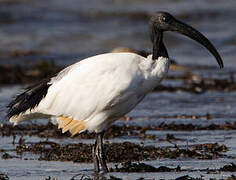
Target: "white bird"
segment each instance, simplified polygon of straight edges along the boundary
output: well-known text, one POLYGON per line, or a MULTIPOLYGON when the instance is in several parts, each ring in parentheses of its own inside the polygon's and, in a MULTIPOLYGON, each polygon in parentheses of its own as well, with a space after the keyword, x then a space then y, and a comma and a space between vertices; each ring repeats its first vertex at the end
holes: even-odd
POLYGON ((73 135, 87 130, 97 134, 94 148, 93 149, 94 171, 99 173, 99 163, 104 172, 108 172, 103 149, 103 135, 106 129, 116 120, 122 117, 133 109, 145 96, 148 93, 160 83, 163 78, 168 74, 169 62, 168 54, 163 42, 163 31, 175 31, 185 35, 197 41, 207 48, 215 57, 220 67, 224 67, 220 56, 214 46, 201 33, 189 26, 179 21, 167 12, 156 12, 151 18, 149 23, 151 40, 153 44, 153 54, 146 58, 134 53, 111 53, 94 56, 80 61, 66 68, 50 79, 46 79, 26 89, 26 91, 16 97, 9 105, 8 116, 11 122, 15 124, 29 119, 47 117, 57 121, 59 129, 60 127, 63 133, 68 131, 73 135))

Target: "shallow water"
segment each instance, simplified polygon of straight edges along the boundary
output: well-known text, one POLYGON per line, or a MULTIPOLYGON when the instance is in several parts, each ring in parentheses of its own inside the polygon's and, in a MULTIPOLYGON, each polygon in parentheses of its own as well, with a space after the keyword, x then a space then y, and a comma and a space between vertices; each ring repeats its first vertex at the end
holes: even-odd
MULTIPOLYGON (((46 2, 42 0, 32 1, 28 0, 20 1, 0 1, 0 64, 25 64, 42 60, 53 61, 57 64, 65 65, 73 63, 79 59, 100 53, 108 52, 113 48, 121 46, 151 51, 151 44, 148 36, 147 19, 151 13, 159 10, 171 12, 184 21, 191 24, 208 37, 216 46, 223 58, 226 68, 222 70, 216 69, 217 65, 213 57, 203 48, 184 37, 173 33, 166 33, 165 41, 170 55, 181 65, 189 65, 194 69, 190 72, 201 76, 220 79, 229 78, 229 72, 236 74, 236 28, 236 0, 225 1, 217 0, 180 1, 172 0, 147 1, 141 0, 116 0, 112 1, 104 0, 97 1, 73 0, 50 0, 46 2), (207 65, 214 68, 193 68, 201 65, 207 65), (28 51, 34 52, 24 55, 15 55, 16 51, 23 54, 28 51)), ((167 92, 150 93, 129 115, 133 119, 129 121, 118 120, 115 124, 122 125, 154 126, 162 123, 191 124, 206 126, 213 124, 236 123, 236 92, 207 91, 202 94, 194 94, 178 91, 173 93, 167 92), (191 115, 203 117, 197 119, 180 117, 183 115, 191 115), (211 115, 210 119, 205 118, 206 113, 211 115)), ((183 168, 191 170, 209 169, 217 169, 236 160, 236 130, 169 131, 165 131, 149 131, 145 133, 157 135, 158 139, 164 138, 168 134, 172 134, 177 138, 182 139, 175 142, 181 147, 202 143, 214 143, 225 144, 228 148, 227 157, 208 160, 188 159, 184 158, 176 159, 159 159, 145 162, 156 167, 162 166, 175 167, 179 165, 183 168)), ((0 158, 0 173, 5 173, 12 179, 44 179, 49 176, 61 179, 69 179, 79 173, 92 176, 93 164, 50 161, 37 161, 37 155, 27 153, 23 157, 4 160, 0 158), (23 160, 27 157, 32 160, 23 160)), ((219 172, 215 174, 209 174, 205 171, 188 172, 138 173, 109 173, 107 177, 111 175, 127 179, 137 179, 141 177, 148 179, 173 179, 187 174, 193 177, 204 176, 205 180, 210 178, 225 179, 233 173, 229 172, 219 172)), ((0 86, 0 122, 5 122, 6 107, 12 96, 18 93, 23 85, 13 85, 11 86, 0 86)), ((128 141, 140 144, 170 147, 175 146, 165 141, 145 139, 129 136, 125 136, 107 140, 111 142, 121 142, 128 141)), ((13 137, 0 137, 0 149, 13 149, 12 141, 13 137)), ((184 86, 183 81, 173 80, 165 80, 162 85, 184 86)), ((71 143, 77 143, 76 139, 65 138, 61 140, 50 138, 48 139, 62 144, 71 143)), ((46 139, 25 136, 26 142, 36 142, 46 139)), ((94 140, 78 140, 85 143, 92 143, 94 140)), ((169 75, 177 75, 183 73, 171 71, 169 75)), ((114 167, 114 163, 108 165, 114 167)), ((13 155, 17 155, 9 151, 13 155)))

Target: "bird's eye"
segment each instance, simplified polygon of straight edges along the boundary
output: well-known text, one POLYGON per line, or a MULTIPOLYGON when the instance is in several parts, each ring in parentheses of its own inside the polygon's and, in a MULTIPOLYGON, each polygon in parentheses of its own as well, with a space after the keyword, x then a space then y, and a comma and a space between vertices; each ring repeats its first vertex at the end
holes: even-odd
POLYGON ((163 23, 164 22, 168 22, 168 18, 164 16, 162 18, 163 23))

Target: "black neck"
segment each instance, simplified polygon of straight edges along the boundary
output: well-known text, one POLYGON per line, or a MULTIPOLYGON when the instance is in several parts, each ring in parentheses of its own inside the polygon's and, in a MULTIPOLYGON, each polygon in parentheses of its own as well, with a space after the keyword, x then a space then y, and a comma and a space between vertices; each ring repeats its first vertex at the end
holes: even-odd
POLYGON ((153 60, 157 60, 160 57, 164 57, 168 58, 169 57, 168 54, 167 50, 163 42, 163 31, 155 31, 155 29, 154 28, 150 28, 152 29, 150 33, 151 38, 153 45, 153 54, 152 58, 153 60))
POLYGON ((157 57, 162 57, 169 58, 167 50, 163 42, 162 41, 159 45, 159 48, 158 49, 153 46, 153 54, 152 59, 154 60, 159 58, 157 57))

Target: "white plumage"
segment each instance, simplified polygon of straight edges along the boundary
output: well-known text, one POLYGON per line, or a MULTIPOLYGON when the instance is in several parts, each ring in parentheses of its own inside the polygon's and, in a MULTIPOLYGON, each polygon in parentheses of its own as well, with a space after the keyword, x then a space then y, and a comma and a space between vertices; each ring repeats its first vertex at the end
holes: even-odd
POLYGON ((134 108, 145 96, 149 92, 164 78, 168 71, 169 65, 169 58, 167 50, 163 42, 163 33, 166 31, 174 31, 189 37, 198 42, 208 49, 215 57, 220 67, 223 68, 223 62, 219 54, 216 49, 206 37, 190 26, 176 19, 168 13, 164 12, 157 12, 150 18, 149 25, 150 38, 153 44, 153 53, 146 58, 133 53, 112 53, 95 56, 88 58, 68 67, 62 71, 55 77, 49 79, 30 87, 24 92, 16 97, 9 105, 8 114, 10 121, 16 124, 27 119, 38 117, 50 117, 58 123, 58 127, 62 128, 62 132, 70 131, 72 135, 88 130, 91 132, 96 132, 96 139, 93 151, 94 172, 99 172, 99 163, 104 172, 108 172, 105 155, 103 147, 103 136, 105 131, 111 123, 123 116, 134 108))
POLYGON ((85 130, 100 132, 104 130, 114 121, 120 118, 133 109, 145 96, 149 92, 161 81, 168 72, 169 64, 168 58, 160 57, 157 61, 153 61, 151 55, 146 58, 133 53, 108 53, 87 58, 68 67, 63 70, 49 82, 50 86, 46 95, 34 109, 22 113, 18 116, 14 116, 9 120, 16 124, 21 121, 29 119, 33 117, 48 116, 60 122, 59 116, 67 117, 77 121, 85 123, 85 128, 79 131, 81 132, 85 130))

